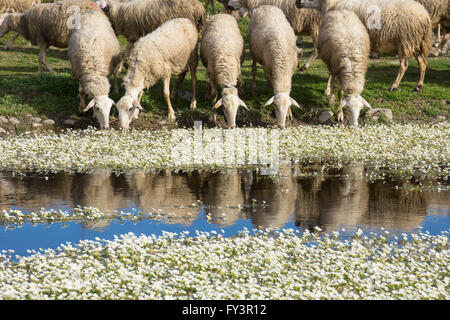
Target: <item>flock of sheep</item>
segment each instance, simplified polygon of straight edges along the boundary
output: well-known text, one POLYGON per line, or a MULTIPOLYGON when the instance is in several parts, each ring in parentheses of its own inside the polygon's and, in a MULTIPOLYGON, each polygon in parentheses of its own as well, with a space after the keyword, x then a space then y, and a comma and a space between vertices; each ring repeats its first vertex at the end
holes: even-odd
MULTIPOLYGON (((206 69, 209 86, 208 94, 212 100, 212 115, 215 121, 215 110, 222 106, 228 125, 234 128, 238 107, 248 108, 239 96, 242 82, 241 67, 244 60, 244 42, 235 17, 227 13, 215 14, 207 19, 205 9, 199 0, 98 0, 94 2, 86 0, 65 0, 53 3, 42 3, 38 0, 0 0, 0 37, 11 31, 17 32, 8 44, 7 49, 19 34, 40 48, 39 59, 39 75, 44 65, 50 72, 54 72, 46 60, 46 51, 51 46, 67 48, 74 78, 79 84, 80 113, 91 109, 101 128, 109 128, 109 113, 114 104, 118 108, 120 127, 127 128, 143 109, 140 102, 143 91, 161 80, 170 120, 176 117, 170 99, 174 97, 187 72, 191 73, 192 89, 191 109, 196 109, 196 73, 199 57, 198 43, 200 42, 200 58, 206 69), (114 76, 114 92, 118 93, 117 79, 125 60, 129 66, 123 81, 126 94, 116 103, 108 96, 111 88, 109 77, 114 76), (122 60, 118 35, 123 35, 128 41, 122 60), (170 93, 170 79, 177 76, 178 82, 170 93), (221 96, 218 101, 217 84, 221 89, 221 96), (92 99, 86 106, 85 95, 92 99)), ((339 102, 338 120, 343 121, 343 108, 347 107, 349 124, 357 127, 360 110, 370 104, 360 95, 364 88, 369 56, 371 52, 397 54, 400 61, 399 72, 389 91, 397 89, 408 66, 408 59, 414 57, 419 63, 420 77, 414 91, 419 92, 423 86, 426 68, 426 59, 432 47, 432 29, 441 24, 445 36, 436 51, 442 51, 450 37, 450 0, 229 0, 226 11, 239 10, 240 16, 251 15, 248 36, 252 60, 253 94, 256 94, 256 63, 261 64, 274 95, 265 104, 274 104, 278 127, 284 128, 286 117, 292 117, 290 106, 301 107, 290 95, 292 77, 298 66, 297 35, 310 35, 314 43, 313 53, 300 69, 305 71, 318 54, 326 64, 330 74, 325 94, 330 104, 335 103, 334 90, 337 81, 339 102)))

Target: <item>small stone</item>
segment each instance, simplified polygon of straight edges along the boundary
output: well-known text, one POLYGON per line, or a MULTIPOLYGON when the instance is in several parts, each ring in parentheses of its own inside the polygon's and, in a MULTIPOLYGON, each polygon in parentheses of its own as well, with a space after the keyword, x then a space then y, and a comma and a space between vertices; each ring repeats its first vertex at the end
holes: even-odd
POLYGON ((380 117, 381 114, 383 114, 386 120, 391 121, 392 121, 393 117, 392 114, 392 110, 388 109, 378 108, 374 109, 371 109, 367 111, 366 116, 367 117, 374 121, 377 121, 380 117))
POLYGON ((8 132, 6 130, 0 127, 0 134, 5 134, 8 132))
POLYGON ((323 111, 319 116, 319 123, 323 124, 324 123, 331 119, 331 118, 334 114, 333 112, 329 111, 323 111))
POLYGON ((69 126, 73 126, 77 121, 78 120, 72 119, 66 119, 64 122, 65 125, 69 126))
POLYGON ((446 121, 440 122, 435 125, 445 127, 450 127, 450 120, 448 120, 446 121))
POLYGON ((0 116, 0 124, 5 124, 9 122, 7 118, 3 116, 0 116))
POLYGON ((33 117, 29 119, 34 123, 39 123, 43 120, 41 118, 37 117, 33 117))
POLYGON ((55 121, 51 119, 47 119, 42 122, 44 125, 54 125, 55 123, 55 121))
POLYGON ((13 117, 9 119, 9 123, 13 124, 11 125, 16 125, 20 124, 20 122, 17 118, 13 117))
POLYGON ((42 127, 42 124, 40 123, 33 122, 32 124, 32 128, 35 129, 42 127))

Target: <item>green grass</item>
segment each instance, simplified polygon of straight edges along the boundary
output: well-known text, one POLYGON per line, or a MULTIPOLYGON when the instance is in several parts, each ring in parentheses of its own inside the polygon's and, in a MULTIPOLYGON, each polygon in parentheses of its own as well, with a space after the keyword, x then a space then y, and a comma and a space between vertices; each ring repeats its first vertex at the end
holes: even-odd
MULTIPOLYGON (((68 118, 81 119, 78 126, 83 127, 96 124, 89 113, 85 115, 78 114, 78 85, 72 77, 66 49, 48 49, 48 61, 58 74, 52 75, 45 71, 41 78, 37 76, 38 62, 38 48, 29 45, 23 38, 19 38, 10 51, 0 50, 0 115, 20 117, 31 114, 53 119, 60 125, 68 118)), ((376 59, 371 59, 365 89, 362 95, 369 101, 374 108, 390 108, 393 112, 395 122, 431 122, 450 118, 450 57, 429 58, 424 89, 419 93, 414 93, 413 89, 419 76, 417 63, 413 58, 398 91, 390 94, 387 90, 398 72, 398 60, 392 56, 383 56, 376 59)), ((211 126, 208 120, 212 102, 204 98, 209 83, 205 78, 205 67, 199 62, 197 76, 198 80, 197 111, 189 111, 189 102, 178 97, 171 100, 177 115, 177 123, 167 123, 167 107, 163 97, 162 82, 145 91, 142 101, 142 105, 146 111, 132 126, 136 128, 191 127, 194 121, 199 120, 211 126)), ((328 107, 323 95, 326 85, 328 72, 324 63, 317 58, 306 72, 296 72, 292 80, 292 89, 291 96, 303 106, 303 110, 293 109, 294 119, 293 125, 300 123, 316 124, 318 115, 325 110, 336 111, 337 106, 328 107)), ((244 82, 242 98, 251 111, 239 110, 237 122, 238 126, 265 126, 275 124, 274 106, 261 107, 273 94, 267 83, 262 67, 258 67, 257 79, 258 97, 252 97, 251 57, 249 52, 247 34, 249 19, 240 19, 239 25, 246 41, 246 52, 245 61, 242 69, 244 82)), ((304 56, 299 58, 302 65, 312 50, 310 37, 303 37, 304 56)), ((179 90, 192 91, 189 73, 179 90)), ((114 107, 111 113, 113 127, 117 125, 117 111, 114 107)), ((0 39, 0 46, 4 46, 12 34, 0 39)), ((121 88, 119 95, 110 95, 117 102, 125 91, 121 88)), ((223 114, 219 110, 219 125, 225 125, 223 114)), ((120 37, 121 45, 125 47, 125 39, 120 37)), ((176 82, 173 78, 171 86, 176 82)), ((362 123, 370 123, 367 119, 362 123)))

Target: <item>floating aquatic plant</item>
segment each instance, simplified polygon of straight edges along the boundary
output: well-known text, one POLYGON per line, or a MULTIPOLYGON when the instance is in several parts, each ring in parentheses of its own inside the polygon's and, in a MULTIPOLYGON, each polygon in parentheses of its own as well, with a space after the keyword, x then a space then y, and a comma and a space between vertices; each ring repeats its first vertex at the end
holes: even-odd
POLYGON ((165 232, 162 236, 125 234, 110 240, 83 240, 77 244, 65 243, 55 250, 49 249, 31 250, 29 256, 13 256, 14 251, 3 251, 0 255, 0 299, 446 299, 450 298, 450 276, 449 272, 450 252, 449 231, 436 235, 419 232, 389 239, 387 235, 366 235, 360 229, 349 239, 342 239, 338 231, 320 237, 317 232, 300 232, 289 229, 275 232, 271 230, 251 232, 245 228, 237 237, 225 237, 223 232, 197 232, 191 236, 187 231, 179 234, 165 232))

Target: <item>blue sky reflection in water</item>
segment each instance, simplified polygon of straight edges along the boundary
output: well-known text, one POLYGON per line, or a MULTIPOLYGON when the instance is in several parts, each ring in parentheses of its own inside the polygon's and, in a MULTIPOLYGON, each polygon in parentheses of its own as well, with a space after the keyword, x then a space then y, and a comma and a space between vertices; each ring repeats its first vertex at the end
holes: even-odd
POLYGON ((419 226, 434 235, 450 229, 450 192, 446 186, 441 186, 442 190, 418 190, 400 181, 380 181, 370 182, 363 178, 364 169, 356 167, 331 170, 322 175, 303 175, 293 168, 284 169, 279 177, 262 176, 251 170, 231 170, 219 173, 203 172, 180 173, 162 172, 154 174, 138 173, 117 176, 107 171, 91 174, 15 177, 10 174, 0 173, 0 209, 19 209, 26 213, 38 211, 42 208, 70 210, 76 206, 95 207, 104 212, 115 210, 127 211, 160 212, 163 221, 142 220, 135 223, 129 221, 109 220, 31 225, 27 223, 14 229, 4 226, 0 227, 0 250, 13 249, 17 255, 26 255, 28 249, 55 248, 66 242, 76 243, 81 240, 98 238, 113 239, 115 235, 131 232, 135 234, 160 235, 165 231, 178 233, 188 230, 194 236, 196 230, 224 232, 225 236, 232 236, 244 229, 272 226, 299 229, 319 227, 324 231, 341 231, 344 227, 348 235, 360 228, 368 232, 378 232, 385 229, 392 233, 415 232, 419 226), (200 206, 192 207, 193 202, 200 206))

